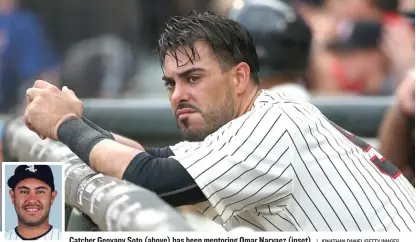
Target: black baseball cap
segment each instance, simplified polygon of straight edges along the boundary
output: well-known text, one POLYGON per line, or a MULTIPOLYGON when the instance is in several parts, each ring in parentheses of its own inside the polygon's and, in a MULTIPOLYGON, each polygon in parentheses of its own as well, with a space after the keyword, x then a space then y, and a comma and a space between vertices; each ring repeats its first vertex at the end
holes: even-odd
POLYGON ((353 22, 348 21, 341 23, 338 27, 336 37, 332 40, 328 42, 327 47, 329 50, 338 51, 346 51, 356 49, 378 49, 382 36, 382 25, 381 21, 365 20, 360 20, 353 22))
POLYGON ((19 165, 15 170, 14 174, 13 176, 9 178, 7 183, 10 188, 14 189, 17 184, 21 181, 25 179, 32 178, 42 181, 51 187, 52 191, 55 191, 54 179, 52 171, 49 165, 19 165))
POLYGON ((386 12, 397 12, 400 4, 399 5, 400 0, 372 0, 373 4, 379 9, 386 12))

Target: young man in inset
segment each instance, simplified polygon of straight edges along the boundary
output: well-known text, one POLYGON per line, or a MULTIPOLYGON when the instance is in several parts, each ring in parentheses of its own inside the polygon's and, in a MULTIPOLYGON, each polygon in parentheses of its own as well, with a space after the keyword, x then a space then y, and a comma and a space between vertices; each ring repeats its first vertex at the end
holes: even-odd
POLYGON ((57 191, 55 190, 54 177, 51 168, 47 165, 21 165, 16 168, 13 176, 9 178, 7 183, 10 188, 9 193, 17 215, 18 221, 18 225, 12 230, 7 231, 5 237, 6 240, 57 240, 61 239, 61 230, 53 227, 49 222, 49 216, 51 207, 57 195, 57 191))

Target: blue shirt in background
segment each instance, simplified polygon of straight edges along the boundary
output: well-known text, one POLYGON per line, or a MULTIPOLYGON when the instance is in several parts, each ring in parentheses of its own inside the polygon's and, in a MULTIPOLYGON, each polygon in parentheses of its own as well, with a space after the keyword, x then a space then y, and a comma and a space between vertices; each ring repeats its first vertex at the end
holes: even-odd
POLYGON ((40 74, 44 71, 51 69, 59 64, 57 57, 52 50, 43 28, 41 24, 34 14, 27 10, 16 10, 15 12, 9 13, 0 13, 0 113, 5 112, 23 100, 19 100, 19 87, 26 81, 33 81, 40 74))

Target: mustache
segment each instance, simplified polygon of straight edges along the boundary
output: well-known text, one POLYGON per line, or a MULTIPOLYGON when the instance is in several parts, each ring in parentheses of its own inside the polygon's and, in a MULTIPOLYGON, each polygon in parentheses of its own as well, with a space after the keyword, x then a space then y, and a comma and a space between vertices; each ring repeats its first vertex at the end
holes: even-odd
POLYGON ((188 108, 193 110, 197 112, 201 112, 201 110, 197 107, 191 104, 187 103, 180 103, 176 108, 175 112, 181 109, 188 108))
POLYGON ((27 203, 23 205, 23 208, 32 207, 30 206, 36 207, 43 208, 43 205, 40 203, 27 203))

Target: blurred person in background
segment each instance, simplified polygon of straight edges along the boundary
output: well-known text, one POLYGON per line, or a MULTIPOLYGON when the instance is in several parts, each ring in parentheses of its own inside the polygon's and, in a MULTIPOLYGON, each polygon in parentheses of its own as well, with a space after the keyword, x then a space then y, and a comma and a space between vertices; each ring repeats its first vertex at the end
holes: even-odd
POLYGON ((58 7, 61 15, 57 17, 59 27, 55 29, 55 33, 62 42, 61 47, 63 54, 61 70, 62 85, 66 85, 76 91, 83 98, 117 98, 123 95, 134 83, 130 82, 135 74, 138 56, 138 46, 142 44, 140 37, 149 34, 148 32, 140 32, 139 23, 139 14, 137 10, 140 1, 132 0, 115 1, 111 0, 92 0, 88 1, 74 0, 61 2, 58 7))
POLYGON ((386 112, 380 127, 379 133, 380 147, 380 152, 396 166, 400 169, 405 177, 415 185, 415 128, 414 123, 415 119, 415 71, 409 73, 407 77, 400 84, 395 95, 395 103, 386 112))
POLYGON ((327 53, 331 56, 326 61, 325 65, 320 66, 321 69, 314 73, 314 88, 318 93, 333 94, 377 95, 390 95, 394 89, 392 82, 389 77, 389 73, 388 62, 380 48, 382 35, 382 25, 380 21, 364 20, 351 22, 347 20, 337 27, 337 37, 327 42, 325 47, 327 53))
POLYGON ((15 0, 0 0, 0 113, 6 113, 14 110, 20 103, 25 94, 25 90, 32 84, 35 79, 56 80, 53 84, 58 85, 57 80, 59 80, 58 69, 58 59, 51 47, 41 22, 33 13, 25 9, 20 8, 15 0))
POLYGON ((314 50, 312 56, 311 67, 313 74, 313 91, 321 94, 332 95, 347 94, 370 95, 392 95, 399 82, 404 79, 405 75, 414 65, 414 25, 409 24, 408 15, 414 15, 414 9, 411 4, 402 5, 401 10, 406 10, 405 14, 399 14, 399 1, 386 1, 382 0, 362 1, 351 0, 347 1, 329 0, 326 6, 327 14, 332 15, 336 28, 335 35, 331 36, 332 32, 326 31, 325 38, 314 50), (340 9, 348 13, 348 8, 359 9, 371 6, 379 13, 372 16, 343 15, 332 8, 334 3, 341 4, 340 9), (335 46, 330 46, 335 42, 341 42, 335 46))
POLYGON ((388 58, 392 73, 394 76, 397 83, 405 79, 409 71, 413 70, 415 63, 415 55, 414 57, 415 49, 415 37, 414 28, 415 26, 414 9, 408 9, 402 11, 401 16, 403 21, 397 24, 393 25, 388 25, 388 24, 384 26, 383 36, 382 49, 387 58, 388 58))
POLYGON ((123 95, 130 83, 131 78, 135 70, 135 58, 132 46, 117 35, 109 34, 99 36, 81 41, 73 45, 65 54, 61 69, 61 74, 62 82, 77 91, 81 98, 117 98, 123 95))
POLYGON ((42 19, 48 33, 54 41, 56 50, 61 57, 60 70, 60 86, 69 86, 79 94, 81 98, 113 98, 121 96, 130 88, 132 76, 136 70, 137 62, 137 46, 144 45, 140 40, 140 36, 149 36, 149 33, 139 28, 139 13, 138 9, 139 1, 133 0, 116 1, 112 0, 91 0, 87 1, 79 0, 64 1, 46 0, 19 0, 20 5, 36 13, 38 17, 42 19))
POLYGON ((251 33, 255 41, 257 54, 259 59, 260 69, 259 78, 261 79, 260 84, 260 88, 280 92, 284 95, 291 95, 306 100, 310 98, 309 94, 304 84, 309 60, 309 54, 311 46, 312 38, 311 30, 302 17, 289 5, 283 1, 275 0, 262 0, 258 1, 247 1, 237 9, 232 9, 229 17, 239 22, 251 33))
POLYGON ((333 17, 329 12, 326 6, 326 0, 293 0, 292 2, 294 7, 295 7, 299 14, 303 17, 310 27, 313 34, 314 42, 319 42, 317 43, 324 42, 328 38, 334 35, 336 23, 335 19, 333 17))

